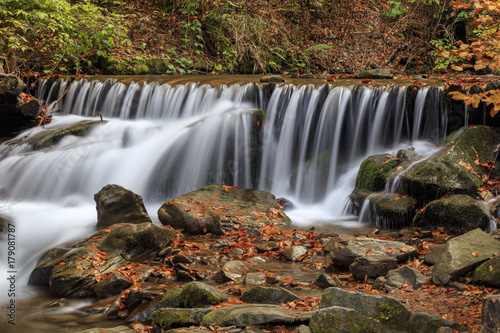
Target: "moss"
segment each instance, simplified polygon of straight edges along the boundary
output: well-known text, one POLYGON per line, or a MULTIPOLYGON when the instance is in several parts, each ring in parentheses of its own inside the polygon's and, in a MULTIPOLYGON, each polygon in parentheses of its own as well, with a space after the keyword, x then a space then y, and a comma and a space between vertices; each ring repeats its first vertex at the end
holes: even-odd
POLYGON ((208 309, 184 309, 166 308, 155 311, 151 316, 152 322, 157 325, 167 328, 171 326, 179 326, 191 324, 199 324, 203 318, 208 312, 208 309))
POLYGON ((393 159, 391 155, 376 155, 366 158, 361 165, 357 177, 356 176, 355 190, 374 191, 379 191, 384 189, 386 183, 386 179, 390 171, 399 165, 399 161, 397 159, 393 159))
POLYGON ((182 293, 182 289, 180 288, 176 288, 178 289, 173 289, 168 291, 163 294, 162 299, 160 303, 162 307, 166 307, 173 308, 181 307, 182 303, 181 295, 182 293))
POLYGON ((408 196, 401 196, 397 194, 385 194, 383 195, 373 195, 369 197, 372 210, 372 218, 376 224, 388 229, 399 229, 411 225, 415 214, 417 200, 408 196))
POLYGON ((210 288, 210 286, 201 284, 201 283, 192 282, 183 286, 181 296, 184 307, 196 308, 197 307, 205 307, 217 304, 223 301, 223 297, 218 290, 210 288))
POLYGON ((384 301, 377 304, 375 310, 377 314, 371 318, 389 328, 400 328, 402 324, 406 322, 409 316, 409 312, 405 309, 398 303, 394 302, 394 303, 384 301))
POLYGON ((473 272, 472 278, 474 282, 498 288, 500 287, 500 257, 495 257, 485 262, 475 269, 474 274, 473 272))

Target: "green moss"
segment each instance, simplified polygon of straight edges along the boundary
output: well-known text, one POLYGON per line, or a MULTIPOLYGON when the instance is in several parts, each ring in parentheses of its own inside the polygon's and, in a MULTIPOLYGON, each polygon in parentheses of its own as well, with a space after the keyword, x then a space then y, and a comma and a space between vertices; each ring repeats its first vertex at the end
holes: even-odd
POLYGON ((191 282, 183 286, 182 290, 181 295, 182 302, 184 307, 195 308, 208 307, 208 306, 217 304, 223 301, 226 298, 216 288, 211 286, 196 282, 191 282))
POLYGON ((374 191, 380 191, 384 189, 386 183, 386 179, 390 171, 399 165, 399 161, 397 159, 393 159, 388 155, 376 155, 366 158, 361 165, 357 177, 356 176, 355 190, 374 191))
POLYGON ((384 301, 377 304, 375 310, 376 314, 372 319, 390 328, 397 328, 401 327, 402 323, 406 322, 409 316, 409 312, 405 309, 398 303, 394 302, 394 303, 384 301))
POLYGON ((152 322, 157 325, 167 328, 171 326, 179 326, 191 324, 199 324, 203 318, 210 310, 206 309, 186 309, 166 308, 155 311, 151 316, 152 322))
POLYGON ((182 290, 181 288, 177 288, 175 289, 169 290, 163 294, 162 299, 160 303, 162 307, 172 308, 176 308, 181 307, 182 303, 181 294, 182 294, 182 290))

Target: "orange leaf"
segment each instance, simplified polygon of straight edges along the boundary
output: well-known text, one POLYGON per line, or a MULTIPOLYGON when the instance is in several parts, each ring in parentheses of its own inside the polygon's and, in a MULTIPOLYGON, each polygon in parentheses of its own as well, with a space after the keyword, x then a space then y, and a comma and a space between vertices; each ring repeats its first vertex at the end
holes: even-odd
POLYGON ((366 251, 366 255, 368 255, 372 254, 373 250, 372 252, 372 249, 369 249, 366 251))
POLYGON ((493 270, 493 266, 491 265, 490 264, 488 268, 491 273, 493 270))
POLYGON ((475 258, 476 257, 480 254, 476 252, 472 252, 472 254, 475 258))
POLYGON ((399 249, 401 252, 405 252, 405 253, 409 251, 409 249, 405 247, 403 247, 399 249))
POLYGON ((392 248, 388 248, 384 251, 388 254, 392 254, 393 253, 393 249, 392 248))

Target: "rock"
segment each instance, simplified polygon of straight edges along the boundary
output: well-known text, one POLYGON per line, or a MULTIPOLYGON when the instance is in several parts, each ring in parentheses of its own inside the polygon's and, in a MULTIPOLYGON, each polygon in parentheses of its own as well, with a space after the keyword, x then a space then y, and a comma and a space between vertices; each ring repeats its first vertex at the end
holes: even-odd
POLYGON ((405 162, 418 156, 415 150, 416 149, 412 147, 407 149, 402 149, 397 152, 396 157, 399 159, 400 163, 405 162))
MULTIPOLYGON (((392 184, 397 183, 401 190, 417 200, 417 206, 421 207, 434 200, 446 195, 457 194, 475 195, 477 189, 483 185, 482 181, 474 172, 478 174, 483 178, 485 171, 479 166, 475 165, 476 151, 481 162, 491 161, 495 158, 493 151, 500 140, 500 133, 493 128, 484 126, 472 126, 461 130, 454 132, 443 141, 438 151, 426 157, 420 156, 403 163, 398 168, 393 170, 388 177, 388 182, 392 184), (469 167, 475 171, 469 172, 469 167)), ((497 171, 500 164, 497 160, 497 171)))
POLYGON ((241 297, 241 300, 248 303, 271 304, 278 304, 290 302, 297 300, 299 297, 291 292, 283 288, 263 287, 257 286, 245 291, 241 297))
POLYGON ((242 228, 259 228, 268 224, 282 225, 291 224, 290 219, 285 215, 273 195, 268 192, 250 189, 245 189, 221 185, 210 185, 168 201, 163 204, 157 213, 162 224, 178 228, 189 234, 203 234, 208 232, 218 235, 222 235, 231 230, 238 230, 242 228))
POLYGON ((470 330, 466 327, 459 324, 430 314, 424 313, 413 313, 410 317, 407 323, 402 327, 406 327, 405 328, 404 332, 427 333, 435 332, 436 333, 450 333, 458 331, 459 332, 469 332, 470 330))
POLYGON ((372 289, 377 290, 382 290, 387 280, 385 277, 386 276, 378 276, 380 277, 376 278, 372 286, 372 289))
POLYGON ((156 289, 152 289, 148 290, 131 290, 128 295, 126 302, 127 308, 132 315, 134 309, 135 309, 142 304, 150 303, 154 299, 158 299, 158 305, 161 298, 162 293, 156 289))
POLYGON ((78 332, 80 333, 135 333, 136 331, 128 327, 124 326, 116 326, 118 327, 108 328, 93 328, 78 332))
POLYGON ((341 282, 337 277, 333 278, 329 275, 325 273, 323 273, 315 280, 314 284, 321 288, 325 289, 331 287, 341 287, 343 286, 341 282))
POLYGON ((485 228, 488 224, 490 220, 490 216, 479 204, 476 200, 467 195, 452 195, 431 202, 426 206, 424 210, 417 213, 413 221, 413 225, 421 227, 443 227, 445 231, 451 234, 462 234, 477 228, 485 228))
POLYGON ((294 246, 292 246, 282 251, 282 254, 287 260, 296 262, 297 261, 301 261, 307 253, 308 251, 306 247, 298 245, 294 246))
POLYGON ((411 313, 401 302, 394 298, 386 296, 375 296, 357 292, 349 291, 339 288, 328 288, 323 293, 318 308, 323 309, 331 307, 341 307, 355 310, 360 315, 371 319, 385 326, 393 329, 398 328, 410 318, 411 313))
POLYGON ((437 259, 434 268, 432 272, 433 282, 437 284, 445 285, 452 280, 468 272, 490 258, 494 256, 494 253, 500 253, 500 243, 492 238, 486 233, 479 229, 475 229, 463 235, 453 238, 447 242, 443 250, 437 259))
POLYGON ((151 223, 152 222, 143 203, 142 197, 129 190, 117 185, 105 185, 99 192, 94 195, 94 199, 96 203, 97 215, 98 220, 97 225, 98 228, 105 228, 117 223, 133 223, 137 224, 147 222, 151 223))
POLYGON ((375 193, 368 196, 366 199, 370 201, 370 216, 372 223, 385 229, 397 229, 411 225, 415 215, 417 200, 407 195, 397 194, 383 194, 375 193))
POLYGON ((373 69, 365 71, 364 71, 356 75, 357 80, 358 79, 393 79, 393 75, 390 71, 383 69, 373 69))
POLYGON ((475 269, 472 275, 472 281, 477 284, 481 284, 492 287, 496 288, 500 288, 500 256, 497 255, 481 264, 480 266, 475 269))
POLYGON ((399 160, 395 157, 388 154, 382 155, 372 155, 366 158, 361 164, 356 178, 355 187, 355 191, 382 191, 385 187, 386 183, 386 179, 390 171, 399 165, 399 160))
POLYGON ((374 333, 383 333, 387 332, 387 328, 377 321, 361 315, 356 310, 338 306, 333 306, 321 309, 314 312, 309 323, 309 327, 312 333, 349 333, 353 332, 374 333))
POLYGON ((397 239, 401 238, 406 237, 410 239, 417 238, 425 239, 426 238, 433 238, 432 231, 426 228, 414 227, 407 227, 402 229, 401 229, 396 236, 397 239))
POLYGON ((401 242, 383 240, 379 239, 365 238, 358 237, 360 238, 340 238, 334 239, 327 244, 326 250, 330 252, 331 258, 334 264, 341 267, 348 267, 358 258, 370 255, 397 259, 399 263, 406 261, 409 257, 417 255, 417 250, 413 247, 401 242))
POLYGON ((424 262, 429 265, 434 265, 437 259, 443 250, 445 245, 446 244, 437 244, 429 246, 429 250, 430 252, 425 255, 424 258, 424 262))
POLYGON ((349 270, 356 279, 363 280, 367 277, 370 278, 375 278, 380 276, 384 276, 391 270, 397 268, 397 262, 396 258, 392 258, 385 256, 377 256, 369 255, 362 257, 356 258, 353 263, 349 266, 349 270))
POLYGON ((255 272, 251 272, 247 274, 246 274, 244 282, 247 285, 258 285, 265 284, 266 282, 267 275, 264 273, 255 272))
POLYGON ((260 253, 266 253, 272 251, 279 251, 280 249, 279 245, 274 242, 265 242, 267 243, 259 244, 256 247, 257 252, 260 253))
POLYGON ((106 298, 121 293, 121 291, 127 288, 132 285, 132 282, 124 277, 124 276, 120 274, 115 272, 110 272, 106 279, 102 280, 93 286, 93 290, 94 294, 99 298, 106 298))
POLYGON ((404 285, 405 283, 410 286, 414 289, 420 288, 424 283, 428 283, 430 281, 417 270, 413 268, 407 266, 403 266, 403 267, 389 271, 386 276, 386 280, 385 287, 387 291, 396 291, 404 285))
POLYGON ((217 288, 201 282, 191 282, 182 286, 184 287, 167 291, 163 296, 161 302, 161 306, 168 308, 198 308, 209 307, 220 303, 228 299, 227 295, 220 292, 217 288))
POLYGON ((285 198, 281 197, 276 199, 276 201, 284 208, 282 208, 284 211, 289 209, 293 209, 294 208, 294 204, 289 200, 285 198))
POLYGON ((279 75, 265 75, 260 78, 260 82, 263 83, 278 83, 285 82, 285 80, 279 75))
POLYGON ((177 234, 173 230, 148 223, 136 224, 112 225, 107 232, 103 230, 91 236, 88 240, 75 244, 71 250, 65 249, 54 249, 45 253, 40 259, 39 263, 30 275, 29 284, 47 286, 52 293, 65 297, 95 297, 94 287, 103 275, 120 269, 124 270, 128 269, 129 260, 138 262, 152 260, 161 249, 170 243, 170 240, 177 234))
POLYGON ((496 333, 500 331, 500 295, 488 295, 483 298, 482 305, 482 309, 481 320, 483 331, 485 333, 496 333))
POLYGON ((296 311, 276 305, 262 304, 243 304, 230 306, 217 309, 207 314, 204 318, 202 324, 209 326, 215 326, 213 325, 223 326, 234 325, 241 328, 250 325, 262 325, 278 323, 293 324, 300 324, 309 321, 311 314, 301 311, 296 311))
POLYGON ((216 274, 215 279, 217 283, 222 283, 230 281, 241 281, 244 279, 245 275, 248 271, 248 266, 245 262, 238 260, 231 260, 223 265, 222 269, 216 274))
POLYGON ((172 326, 195 325, 199 325, 203 319, 206 314, 210 312, 210 309, 204 308, 191 308, 187 309, 171 308, 163 308, 156 311, 152 314, 151 319, 155 328, 155 332, 160 332, 164 328, 168 328, 172 326))

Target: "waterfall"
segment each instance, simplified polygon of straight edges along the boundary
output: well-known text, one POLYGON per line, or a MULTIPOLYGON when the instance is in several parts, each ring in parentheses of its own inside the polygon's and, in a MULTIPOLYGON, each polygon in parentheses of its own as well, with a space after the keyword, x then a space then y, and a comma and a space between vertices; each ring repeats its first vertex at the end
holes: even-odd
MULTIPOLYGON (((447 132, 446 111, 442 102, 443 89, 436 87, 421 88, 415 101, 410 101, 406 86, 323 86, 286 84, 267 87, 252 83, 215 86, 197 83, 173 84, 158 82, 123 82, 112 79, 103 81, 82 79, 70 83, 64 80, 38 85, 36 97, 52 104, 53 123, 26 131, 13 140, 0 144, 0 191, 6 194, 0 205, 17 226, 20 250, 17 259, 26 267, 23 276, 27 277, 41 251, 88 234, 96 222, 93 195, 106 185, 112 183, 124 186, 143 196, 151 216, 155 216, 159 203, 205 185, 218 183, 266 190, 289 199, 296 204, 296 209, 287 213, 295 223, 347 222, 356 224, 356 218, 346 213, 346 201, 353 188, 357 171, 362 160, 370 154, 392 152, 414 145, 420 140, 438 143, 447 132), (34 138, 83 122, 93 125, 83 134, 63 136, 49 145, 39 148, 31 144, 34 138), (258 120, 261 113, 265 113, 265 122, 258 120), (109 122, 101 124, 99 115, 109 122), (64 94, 59 103, 54 103, 64 94)), ((0 257, 2 266, 7 259, 0 257)))

